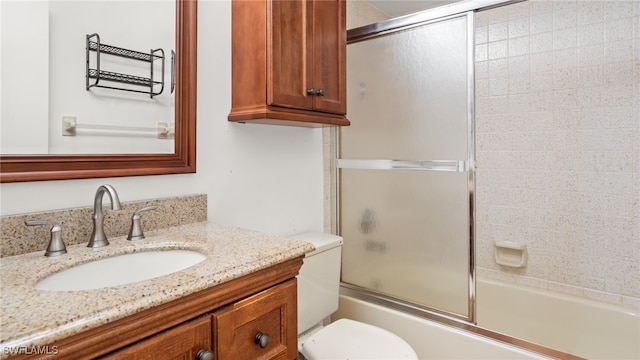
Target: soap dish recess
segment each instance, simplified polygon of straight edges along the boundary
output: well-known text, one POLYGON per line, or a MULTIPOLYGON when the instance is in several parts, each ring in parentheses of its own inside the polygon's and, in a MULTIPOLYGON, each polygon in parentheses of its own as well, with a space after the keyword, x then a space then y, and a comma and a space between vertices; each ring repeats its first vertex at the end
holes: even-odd
POLYGON ((511 242, 495 242, 495 260, 499 265, 517 268, 526 267, 527 263, 527 249, 526 244, 522 244, 511 242))

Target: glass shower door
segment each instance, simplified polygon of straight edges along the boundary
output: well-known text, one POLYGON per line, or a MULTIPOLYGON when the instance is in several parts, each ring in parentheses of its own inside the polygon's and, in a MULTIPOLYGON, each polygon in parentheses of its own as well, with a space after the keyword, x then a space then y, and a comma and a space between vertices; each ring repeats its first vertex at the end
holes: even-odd
POLYGON ((337 163, 339 174, 339 227, 344 240, 342 267, 342 281, 346 284, 424 308, 432 309, 466 319, 472 317, 471 235, 471 221, 473 198, 473 149, 471 101, 472 97, 472 74, 470 42, 471 13, 348 44, 347 61, 348 115, 353 125, 340 129, 339 153, 337 163))

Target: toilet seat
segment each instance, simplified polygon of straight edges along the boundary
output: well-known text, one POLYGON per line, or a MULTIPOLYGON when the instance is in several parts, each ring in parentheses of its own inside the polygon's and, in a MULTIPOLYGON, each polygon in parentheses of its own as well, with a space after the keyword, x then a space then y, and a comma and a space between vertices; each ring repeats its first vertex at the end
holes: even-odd
POLYGON ((328 325, 308 338, 302 345, 301 352, 308 360, 319 360, 360 359, 364 360, 383 359, 419 359, 410 345, 398 336, 386 330, 367 324, 347 319, 340 319, 328 325))

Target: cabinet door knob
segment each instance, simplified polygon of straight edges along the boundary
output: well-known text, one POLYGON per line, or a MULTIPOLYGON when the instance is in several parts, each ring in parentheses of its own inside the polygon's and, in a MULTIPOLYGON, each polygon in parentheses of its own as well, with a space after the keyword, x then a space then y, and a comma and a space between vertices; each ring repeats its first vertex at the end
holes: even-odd
POLYGON ((316 95, 316 89, 312 88, 308 88, 306 91, 307 95, 312 95, 310 96, 316 95))
POLYGON ((266 333, 259 332, 255 335, 254 342, 257 344, 262 348, 266 348, 269 344, 270 340, 270 335, 266 333))
POLYGON ((197 353, 195 357, 195 360, 214 360, 215 356, 213 351, 206 349, 200 349, 197 353))
POLYGON ((317 91, 316 89, 315 95, 318 96, 324 96, 325 94, 325 93, 324 89, 318 89, 317 91))

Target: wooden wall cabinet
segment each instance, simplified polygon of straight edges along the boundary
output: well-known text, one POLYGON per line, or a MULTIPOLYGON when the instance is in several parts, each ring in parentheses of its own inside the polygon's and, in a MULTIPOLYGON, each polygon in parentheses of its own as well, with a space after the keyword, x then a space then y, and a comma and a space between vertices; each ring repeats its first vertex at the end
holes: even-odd
POLYGON ((297 276, 304 257, 298 257, 245 276, 158 306, 89 330, 49 345, 59 350, 57 354, 22 354, 10 359, 57 359, 74 360, 94 358, 113 360, 152 360, 175 359, 216 360, 292 360, 297 358, 297 276))
POLYGON ((346 126, 350 124, 346 117, 346 0, 232 0, 232 109, 228 117, 229 121, 315 127, 322 126, 346 126))

